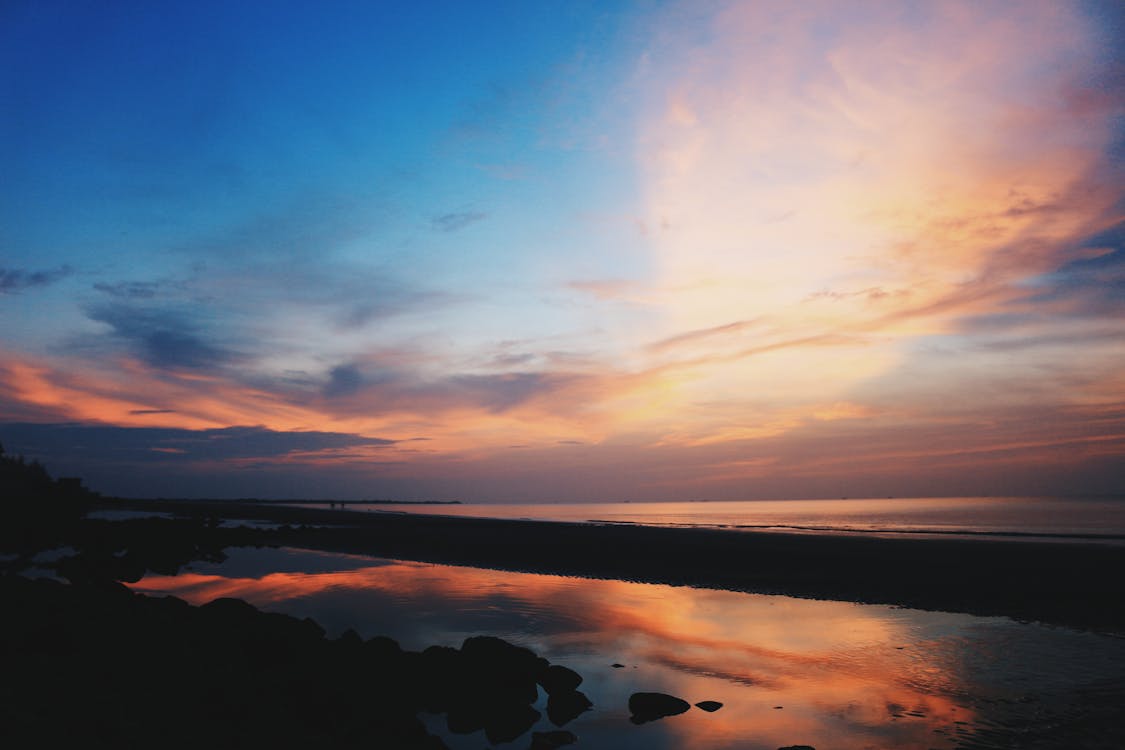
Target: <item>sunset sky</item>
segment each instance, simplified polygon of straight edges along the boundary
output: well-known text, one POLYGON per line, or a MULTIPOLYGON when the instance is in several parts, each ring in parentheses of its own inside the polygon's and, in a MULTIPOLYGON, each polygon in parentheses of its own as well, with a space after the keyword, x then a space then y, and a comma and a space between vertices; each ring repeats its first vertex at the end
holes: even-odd
POLYGON ((14 2, 0 5, 0 442, 108 494, 173 496, 452 499, 509 502, 1125 492, 1125 14, 1115 2, 421 2, 14 2))

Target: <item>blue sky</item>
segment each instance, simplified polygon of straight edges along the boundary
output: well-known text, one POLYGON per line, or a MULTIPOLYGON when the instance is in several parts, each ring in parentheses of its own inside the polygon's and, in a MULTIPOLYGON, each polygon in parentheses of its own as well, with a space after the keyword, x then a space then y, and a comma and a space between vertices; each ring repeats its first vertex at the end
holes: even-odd
POLYGON ((462 496, 483 500, 793 496, 1054 491, 1117 491, 1125 441, 1122 341, 1122 78, 1120 14, 1106 4, 882 3, 859 15, 839 5, 770 3, 136 3, 11 3, 0 12, 0 317, 0 440, 110 492, 291 495, 324 489, 340 496, 462 496), (181 430, 222 437, 223 451, 170 453, 181 430), (259 433, 282 436, 254 457, 236 441, 259 433), (842 462, 832 458, 838 441, 871 448, 842 462))

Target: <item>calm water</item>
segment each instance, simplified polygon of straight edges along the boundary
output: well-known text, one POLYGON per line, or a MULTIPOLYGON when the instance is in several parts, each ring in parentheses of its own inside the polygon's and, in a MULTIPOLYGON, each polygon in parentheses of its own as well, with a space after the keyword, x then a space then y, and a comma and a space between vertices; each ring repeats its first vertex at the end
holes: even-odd
MULTIPOLYGON (((177 577, 149 576, 133 587, 148 594, 171 593, 198 604, 223 595, 244 598, 262 608, 316 619, 334 636, 351 627, 365 637, 384 633, 412 650, 435 644, 457 646, 469 635, 495 634, 579 671, 594 708, 566 726, 580 737, 578 748, 670 748, 771 750, 796 743, 837 750, 877 748, 1125 747, 1125 639, 972 616, 681 587, 494 571, 296 550, 235 549, 223 564, 199 564, 177 577), (656 690, 691 701, 716 700, 726 704, 716 713, 690 712, 638 727, 628 722, 627 699, 632 692, 656 690)), ((424 717, 451 747, 477 750, 488 745, 482 733, 455 735, 446 731, 443 716, 424 717)), ((498 748, 527 748, 526 736, 498 748)), ((544 712, 536 731, 552 730, 544 712)))
POLYGON ((625 523, 671 526, 694 526, 818 533, 855 533, 949 535, 1096 541, 1125 544, 1125 498, 1068 498, 1016 497, 1008 498, 909 498, 712 502, 530 504, 397 505, 349 504, 350 509, 498 518, 521 518, 558 521, 625 523))

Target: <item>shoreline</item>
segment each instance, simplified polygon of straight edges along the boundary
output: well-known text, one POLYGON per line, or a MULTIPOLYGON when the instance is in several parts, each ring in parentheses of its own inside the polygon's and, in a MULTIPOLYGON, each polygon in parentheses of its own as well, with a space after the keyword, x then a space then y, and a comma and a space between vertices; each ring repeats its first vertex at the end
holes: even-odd
POLYGON ((1117 573, 1125 568, 1125 547, 1116 545, 958 538, 900 538, 704 528, 496 519, 388 512, 382 513, 219 501, 129 501, 99 502, 101 508, 159 511, 233 519, 254 519, 301 527, 276 531, 279 544, 325 551, 525 572, 691 586, 1013 618, 1125 636, 1125 579, 1117 573))

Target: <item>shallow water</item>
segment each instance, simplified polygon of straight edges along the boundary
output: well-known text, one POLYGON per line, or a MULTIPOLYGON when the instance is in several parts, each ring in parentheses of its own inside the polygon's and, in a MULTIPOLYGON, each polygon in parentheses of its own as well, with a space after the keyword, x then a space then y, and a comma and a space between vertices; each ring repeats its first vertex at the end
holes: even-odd
POLYGON ((897 535, 983 536, 994 538, 1125 544, 1125 498, 983 497, 958 497, 954 498, 882 498, 814 500, 771 500, 712 502, 560 503, 503 505, 491 504, 431 505, 347 503, 345 507, 356 510, 514 519, 518 518, 554 521, 620 523, 666 526, 715 527, 763 531, 897 535))
MULTIPOLYGON (((566 726, 581 738, 576 748, 777 748, 801 743, 819 748, 1125 747, 1119 708, 1125 701, 1125 640, 992 618, 681 587, 495 571, 297 550, 234 549, 224 564, 199 564, 177 577, 147 576, 133 588, 146 593, 171 593, 198 604, 223 595, 241 597, 264 609, 314 618, 334 636, 352 627, 363 636, 389 635, 411 650, 433 645, 458 646, 469 635, 494 634, 579 671, 594 708, 566 726), (691 701, 718 700, 725 706, 713 715, 697 709, 639 727, 628 722, 627 697, 634 691, 664 691, 691 701)), ((482 734, 453 735, 438 716, 426 719, 451 747, 478 750, 487 744, 482 734)), ((526 748, 526 736, 499 747, 526 748)), ((535 731, 553 729, 544 715, 535 731)))

